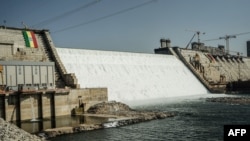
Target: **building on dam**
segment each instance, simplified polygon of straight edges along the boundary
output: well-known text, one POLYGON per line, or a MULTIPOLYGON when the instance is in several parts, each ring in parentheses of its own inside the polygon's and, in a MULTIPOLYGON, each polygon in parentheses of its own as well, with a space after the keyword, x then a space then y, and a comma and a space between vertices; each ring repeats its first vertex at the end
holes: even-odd
POLYGON ((74 73, 68 73, 60 59, 53 43, 48 30, 40 30, 0 26, 0 117, 8 121, 18 121, 30 119, 42 119, 45 117, 52 117, 64 115, 68 115, 72 113, 82 113, 88 109, 92 105, 103 101, 107 101, 107 88, 80 88, 78 81, 74 73))

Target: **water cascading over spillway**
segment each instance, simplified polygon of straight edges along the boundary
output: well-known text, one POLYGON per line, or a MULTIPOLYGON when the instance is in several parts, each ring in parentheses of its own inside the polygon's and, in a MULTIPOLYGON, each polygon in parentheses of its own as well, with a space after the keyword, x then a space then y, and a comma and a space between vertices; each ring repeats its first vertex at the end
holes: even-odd
POLYGON ((75 73, 81 88, 98 87, 108 87, 108 100, 114 100, 124 102, 130 101, 145 100, 155 99, 179 96, 184 96, 206 94, 207 90, 188 69, 184 65, 183 63, 174 56, 170 55, 147 54, 137 53, 118 52, 108 51, 103 51, 79 49, 75 49, 57 48, 57 51, 66 69, 70 73, 75 73))

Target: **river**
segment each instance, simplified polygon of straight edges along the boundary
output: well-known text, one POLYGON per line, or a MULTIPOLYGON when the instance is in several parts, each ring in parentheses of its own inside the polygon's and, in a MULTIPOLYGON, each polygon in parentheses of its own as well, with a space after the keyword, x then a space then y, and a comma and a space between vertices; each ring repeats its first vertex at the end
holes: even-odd
POLYGON ((160 120, 155 120, 151 121, 127 126, 112 128, 98 130, 75 134, 65 135, 56 137, 51 139, 51 141, 95 141, 121 141, 130 140, 143 141, 147 140, 150 141, 154 140, 157 141, 161 140, 163 141, 170 140, 177 141, 188 140, 192 141, 209 140, 214 141, 223 140, 223 126, 229 124, 250 124, 250 105, 243 105, 220 103, 206 102, 204 96, 201 97, 181 99, 182 100, 162 100, 154 104, 142 105, 134 107, 137 109, 172 112, 177 113, 175 117, 168 118, 160 120))

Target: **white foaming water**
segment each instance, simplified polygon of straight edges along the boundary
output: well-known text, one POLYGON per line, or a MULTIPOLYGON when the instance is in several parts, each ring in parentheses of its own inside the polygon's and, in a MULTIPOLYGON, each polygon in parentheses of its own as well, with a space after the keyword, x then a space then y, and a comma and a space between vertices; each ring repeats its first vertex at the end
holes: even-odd
POLYGON ((75 49, 57 48, 57 51, 68 73, 75 73, 81 88, 100 87, 108 87, 108 100, 114 100, 123 102, 127 102, 145 100, 173 97, 206 94, 207 90, 188 69, 184 65, 183 63, 174 56, 170 55, 147 54, 106 51, 89 50, 81 49, 75 49))

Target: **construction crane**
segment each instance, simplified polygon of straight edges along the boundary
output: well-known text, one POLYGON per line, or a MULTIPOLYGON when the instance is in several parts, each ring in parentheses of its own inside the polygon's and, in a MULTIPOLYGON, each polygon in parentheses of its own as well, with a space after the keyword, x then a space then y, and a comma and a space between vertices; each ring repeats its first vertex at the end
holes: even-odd
POLYGON ((187 43, 186 50, 190 44, 195 36, 197 34, 195 33, 192 37, 188 44, 187 43))
MULTIPOLYGON (((190 44, 195 36, 196 34, 198 38, 198 46, 200 42, 200 36, 201 32, 199 31, 187 30, 185 31, 195 32, 188 44, 187 43, 186 50, 190 44)), ((205 34, 205 32, 201 33, 204 34, 205 34)))
POLYGON ((226 52, 228 55, 230 51, 229 48, 229 39, 234 38, 235 38, 240 35, 249 34, 250 32, 245 32, 243 33, 236 34, 230 35, 226 35, 222 37, 220 37, 216 39, 205 40, 203 41, 208 41, 217 40, 224 39, 226 42, 226 52))

